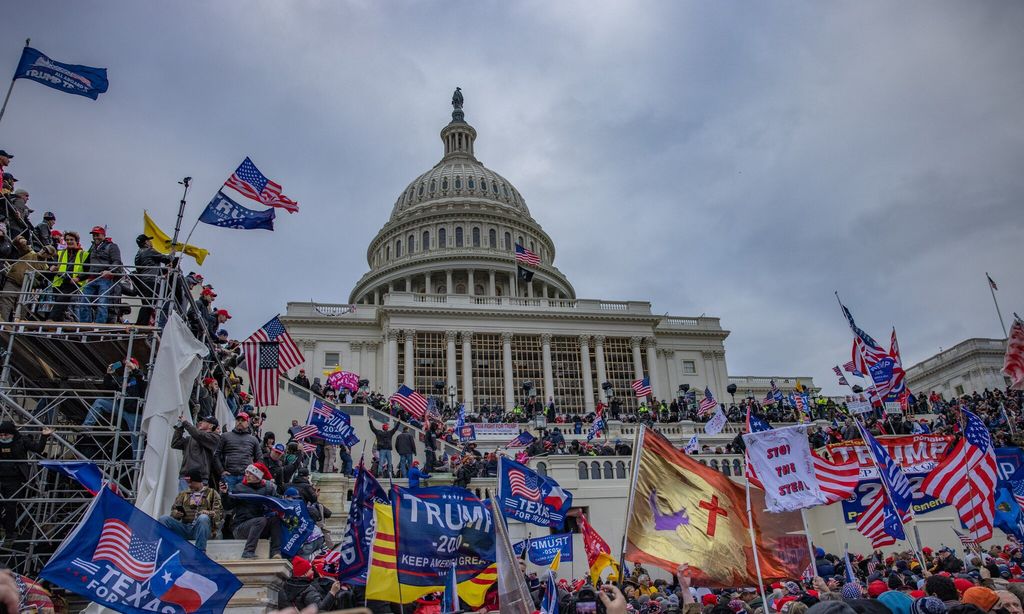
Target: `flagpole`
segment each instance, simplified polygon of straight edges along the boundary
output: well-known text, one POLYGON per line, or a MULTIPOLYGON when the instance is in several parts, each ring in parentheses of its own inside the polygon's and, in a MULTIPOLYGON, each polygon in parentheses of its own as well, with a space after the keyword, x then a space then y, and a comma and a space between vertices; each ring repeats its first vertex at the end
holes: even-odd
MULTIPOLYGON (((749 477, 745 475, 746 509, 748 520, 748 530, 751 542, 759 589, 763 604, 767 606, 768 602, 764 585, 762 572, 760 565, 758 548, 757 548, 752 511, 751 492, 751 487, 749 477)), ((745 464, 749 464, 749 458, 748 453, 744 450, 744 460, 745 464)))
POLYGON ((808 549, 810 557, 810 561, 809 565, 814 571, 812 577, 818 574, 817 573, 815 562, 816 559, 811 536, 807 520, 805 508, 801 508, 800 511, 808 549))
MULTIPOLYGON (((1 122, 4 115, 10 98, 12 94, 13 88, 17 78, 12 78, 11 82, 7 91, 3 103, 1 108, 0 106, 0 120, 1 122)), ((25 48, 30 47, 30 38, 26 38, 25 43, 25 48)), ((17 73, 17 67, 16 69, 16 75, 17 73)))
POLYGON ((173 260, 175 255, 183 217, 186 205, 186 198, 192 181, 192 177, 185 177, 178 183, 184 186, 182 197, 179 204, 179 210, 177 216, 175 228, 171 244, 169 257, 173 260))
POLYGON ((1003 330, 1004 338, 1008 338, 1008 334, 995 294, 995 285, 988 273, 986 271, 986 277, 989 284, 990 290, 1000 324, 1003 330))
POLYGON ((621 546, 619 561, 619 568, 618 572, 620 585, 623 580, 622 575, 625 568, 625 554, 628 535, 639 470, 639 465, 640 447, 644 439, 644 435, 646 427, 642 422, 635 435, 632 459, 632 473, 629 488, 625 518, 625 526, 621 546))

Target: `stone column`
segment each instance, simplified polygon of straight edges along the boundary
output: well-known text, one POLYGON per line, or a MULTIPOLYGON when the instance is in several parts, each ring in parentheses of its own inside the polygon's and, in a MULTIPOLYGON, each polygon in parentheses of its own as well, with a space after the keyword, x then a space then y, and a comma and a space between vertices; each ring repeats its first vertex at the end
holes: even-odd
POLYGON ((468 281, 467 284, 467 293, 470 297, 475 295, 475 275, 473 269, 469 269, 467 272, 468 281))
POLYGON ((365 372, 360 374, 362 378, 370 379, 371 383, 371 387, 375 386, 381 390, 380 381, 380 376, 377 367, 377 361, 379 342, 364 342, 365 357, 361 361, 365 372))
POLYGON ((495 270, 493 269, 488 270, 489 276, 489 296, 496 296, 496 287, 495 270))
POLYGON ((516 276, 517 274, 515 269, 509 273, 509 295, 512 296, 518 297, 518 291, 517 293, 518 286, 516 276))
POLYGON ((658 379, 656 353, 656 339, 653 337, 649 337, 645 340, 648 368, 648 375, 652 389, 652 393, 654 397, 660 400, 663 398, 660 383, 658 379))
POLYGON ((595 411, 595 403, 590 360, 590 335, 580 335, 579 340, 580 348, 581 370, 583 381, 584 408, 587 413, 595 411))
MULTIPOLYGON (((447 365, 446 374, 447 384, 449 387, 454 385, 458 388, 456 363, 457 364, 456 348, 457 332, 452 330, 446 331, 447 348, 446 349, 446 361, 447 365)), ((449 400, 447 387, 445 393, 447 399, 449 400)))
POLYGON ((387 349, 386 353, 387 367, 387 378, 385 385, 384 394, 388 396, 397 389, 398 376, 397 355, 397 344, 398 330, 390 330, 386 332, 387 349))
MULTIPOLYGON (((507 411, 513 407, 515 401, 514 397, 515 389, 513 377, 511 341, 513 336, 511 332, 502 332, 503 356, 504 401, 504 409, 507 411)), ((492 270, 491 283, 493 284, 494 279, 492 270)))
POLYGON ((551 345, 552 335, 548 333, 541 334, 542 348, 543 374, 544 397, 543 398, 545 406, 549 397, 553 398, 554 392, 553 375, 551 353, 551 345))
POLYGON ((363 343, 356 341, 350 343, 351 362, 355 364, 350 366, 349 370, 363 377, 363 364, 364 366, 363 357, 363 343))
POLYGON ((407 275, 405 279, 405 291, 410 293, 413 292, 412 281, 412 277, 411 275, 407 275))
POLYGON ((643 367, 640 348, 643 337, 635 336, 630 338, 634 368, 634 379, 642 379, 644 375, 643 367))
POLYGON ((463 401, 468 412, 473 410, 473 394, 472 371, 472 355, 471 340, 473 335, 472 331, 462 331, 461 335, 462 341, 463 365, 463 401))
POLYGON ((450 295, 450 294, 454 294, 453 279, 453 273, 451 269, 447 269, 446 272, 446 293, 450 295))
POLYGON ((431 275, 428 271, 424 276, 424 291, 427 295, 433 292, 431 282, 431 275))
POLYGON ((405 364, 404 373, 404 384, 409 387, 415 389, 415 371, 413 345, 415 334, 415 330, 404 330, 404 360, 405 364))
POLYGON ((375 288, 373 292, 373 304, 376 305, 380 305, 380 293, 379 288, 375 288))
POLYGON ((534 284, 532 280, 531 281, 527 283, 527 297, 532 298, 534 297, 534 284))
MULTIPOLYGON (((597 372, 598 386, 607 381, 607 377, 605 359, 603 348, 604 336, 598 335, 593 337, 597 372)), ((603 400, 603 390, 601 393, 602 398, 603 400)))

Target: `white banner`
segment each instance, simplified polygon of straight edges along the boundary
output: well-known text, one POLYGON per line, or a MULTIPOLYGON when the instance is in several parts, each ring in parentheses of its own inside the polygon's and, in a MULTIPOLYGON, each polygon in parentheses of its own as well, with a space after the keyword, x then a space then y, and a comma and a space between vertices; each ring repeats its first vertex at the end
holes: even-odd
MULTIPOLYGON (((486 439, 504 440, 506 441, 517 436, 520 432, 520 425, 515 423, 473 423, 475 430, 477 440, 486 439)), ((523 427, 528 426, 524 423, 523 427)))
POLYGON ((902 409, 901 404, 897 401, 888 401, 884 403, 884 410, 887 415, 902 415, 902 409))
POLYGON ((852 414, 862 414, 870 412, 872 408, 871 404, 866 401, 851 401, 847 402, 847 410, 852 414))
POLYGON ((716 435, 722 431, 727 422, 727 417, 723 410, 719 407, 713 416, 705 425, 704 430, 707 435, 716 435))
POLYGON ((812 507, 824 503, 825 499, 817 481, 806 431, 806 424, 752 433, 743 435, 749 461, 764 487, 766 503, 770 512, 782 512, 812 507))

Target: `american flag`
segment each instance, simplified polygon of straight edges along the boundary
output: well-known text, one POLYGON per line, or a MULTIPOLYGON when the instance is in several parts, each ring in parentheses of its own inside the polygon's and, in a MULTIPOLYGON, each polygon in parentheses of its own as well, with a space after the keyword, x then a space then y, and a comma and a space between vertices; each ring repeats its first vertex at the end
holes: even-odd
POLYGON ((323 555, 323 559, 325 564, 337 564, 341 559, 341 554, 340 550, 331 550, 323 555))
MULTIPOLYGON (((906 539, 905 534, 893 508, 883 490, 879 489, 876 495, 858 519, 856 525, 858 531, 872 542, 872 548, 877 549, 895 544, 898 539, 906 539)), ((908 516, 905 520, 910 520, 908 516)))
POLYGON ((1012 492, 1014 498, 1023 511, 1024 509, 1024 480, 1007 480, 1012 492))
POLYGON ((317 436, 319 433, 318 427, 314 425, 303 425, 294 435, 294 439, 298 440, 302 440, 317 436))
POLYGON ((504 447, 509 448, 516 448, 525 447, 533 443, 537 438, 525 430, 507 443, 504 447))
POLYGON ((243 342, 243 348, 256 405, 261 407, 274 406, 278 404, 278 381, 279 375, 303 363, 304 359, 301 351, 290 336, 277 315, 243 342))
POLYGON ((247 197, 268 206, 283 208, 291 213, 298 212, 298 203, 281 194, 282 186, 266 178, 247 156, 225 183, 225 185, 232 188, 247 197))
POLYGON ((140 582, 145 582, 154 573, 161 540, 150 541, 136 537, 130 527, 121 520, 110 518, 105 521, 92 560, 97 561, 108 561, 125 574, 140 582))
POLYGON ((855 368, 855 361, 852 360, 844 363, 843 368, 844 371, 848 372, 857 377, 863 377, 863 374, 855 368))
POLYGON ((834 366, 833 369, 838 378, 839 385, 849 386, 849 384, 845 377, 842 373, 839 366, 834 366))
POLYGON ((813 460, 815 475, 821 490, 826 496, 825 505, 848 499, 852 496, 859 482, 860 476, 859 462, 855 457, 845 464, 839 464, 825 459, 812 450, 811 453, 813 460))
POLYGON ((532 266, 538 266, 540 263, 540 259, 538 255, 519 244, 515 244, 515 258, 516 262, 532 266))
POLYGON ((334 408, 324 402, 320 399, 314 399, 311 408, 312 413, 319 416, 329 419, 333 418, 333 414, 334 408))
POLYGON ((861 373, 869 373, 869 366, 873 365, 883 358, 887 357, 888 353, 865 331, 857 326, 849 309, 839 301, 841 308, 855 337, 851 353, 851 360, 854 364, 854 369, 861 373))
POLYGON ((516 469, 509 469, 509 482, 512 496, 520 496, 532 501, 538 502, 541 498, 541 491, 535 476, 526 474, 520 470, 516 469))
POLYGON ((317 447, 317 444, 309 441, 301 441, 301 446, 304 453, 310 454, 316 451, 317 447))
POLYGON ((998 478, 994 448, 985 424, 972 412, 963 408, 962 412, 966 421, 964 435, 921 483, 921 491, 956 507, 961 520, 974 539, 979 542, 989 539, 993 533, 996 482, 998 478))
POLYGON ((631 386, 634 391, 637 398, 643 398, 652 394, 652 390, 649 378, 643 378, 632 381, 631 386))
POLYGON ((963 546, 971 551, 976 553, 980 551, 980 545, 977 540, 966 534, 962 533, 954 528, 954 530, 963 546))
POLYGON ((697 414, 701 416, 706 416, 711 414, 718 406, 718 404, 713 395, 708 387, 705 387, 704 398, 700 401, 697 414))
POLYGON ((427 405, 427 399, 421 394, 405 385, 402 385, 389 399, 390 403, 399 405, 417 419, 422 421, 426 411, 427 405))
POLYGON ((1011 379, 1010 388, 1014 390, 1024 389, 1024 322, 1016 317, 1009 334, 1002 373, 1011 379))
POLYGON ((900 467, 873 435, 865 429, 858 419, 857 424, 863 440, 866 444, 874 462, 879 471, 880 478, 892 498, 892 502, 898 512, 904 514, 912 509, 912 486, 900 467))

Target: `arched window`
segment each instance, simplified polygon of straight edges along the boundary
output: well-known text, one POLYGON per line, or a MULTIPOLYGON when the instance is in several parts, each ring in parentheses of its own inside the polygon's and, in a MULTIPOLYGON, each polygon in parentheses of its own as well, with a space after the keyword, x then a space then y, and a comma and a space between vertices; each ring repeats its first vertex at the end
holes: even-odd
POLYGON ((489 229, 489 247, 495 249, 497 248, 497 235, 495 229, 489 229))
POLYGON ((386 246, 385 251, 385 261, 390 261, 391 255, 391 250, 390 246, 386 246))
POLYGON ((430 186, 429 189, 430 193, 434 193, 436 190, 436 181, 432 179, 430 182, 430 186))
POLYGON ((446 228, 441 227, 438 231, 438 242, 437 244, 438 248, 443 248, 447 246, 446 228))
POLYGON ((538 475, 547 476, 547 465, 543 462, 539 462, 536 467, 538 475))
POLYGON ((502 186, 503 194, 507 199, 509 195, 507 187, 503 182, 502 186))
POLYGON ((455 228, 455 247, 464 247, 464 241, 463 230, 461 226, 455 228))
POLYGON ((474 294, 478 296, 485 296, 485 290, 483 285, 481 284, 476 284, 474 287, 474 294))
POLYGON ((606 461, 603 463, 604 475, 604 479, 614 479, 614 475, 613 466, 610 461, 606 461))
POLYGON ((456 286, 455 293, 458 294, 466 294, 466 285, 463 283, 457 283, 456 286))
POLYGON ((415 252, 415 236, 411 234, 407 237, 407 245, 408 253, 411 254, 415 252))
POLYGON ((601 479, 601 472, 600 463, 594 460, 591 464, 591 475, 592 479, 601 479))
POLYGON ((482 192, 486 194, 488 190, 488 186, 486 180, 482 180, 481 182, 481 186, 482 192))
POLYGON ((471 190, 475 189, 475 181, 474 179, 471 175, 468 179, 468 188, 471 190))
POLYGON ((626 467, 624 461, 616 461, 616 478, 621 479, 626 479, 626 467))
POLYGON ((589 479, 589 475, 588 470, 587 463, 583 462, 578 462, 578 478, 581 480, 585 480, 589 479))
POLYGON ((724 475, 728 476, 732 476, 731 467, 727 460, 723 460, 721 466, 721 470, 724 475))
POLYGON ((535 252, 536 250, 534 241, 531 240, 530 243, 530 250, 535 252))
POLYGON ((426 251, 430 249, 430 232, 425 230, 422 234, 421 250, 426 251))
POLYGON ((738 475, 743 475, 743 469, 741 461, 738 458, 733 461, 733 475, 740 476, 738 475))
POLYGON ((719 464, 717 460, 718 459, 712 459, 710 462, 710 467, 715 470, 719 470, 719 464))
POLYGON ((511 235, 509 232, 504 232, 504 249, 511 251, 513 248, 512 244, 511 235))
POLYGON ((422 183, 419 185, 418 194, 421 198, 422 197, 424 192, 424 184, 422 183))
POLYGON ((517 244, 523 246, 525 246, 525 243, 522 235, 521 235, 519 236, 518 237, 517 244))
POLYGON ((448 179, 446 176, 445 178, 443 178, 441 186, 443 191, 447 191, 449 186, 448 179))
POLYGON ((414 188, 410 186, 408 193, 408 201, 411 202, 414 195, 414 188))
POLYGON ((492 181, 491 185, 492 189, 496 196, 498 194, 498 190, 497 183, 494 181, 492 181))
POLYGON ((481 235, 480 230, 477 226, 472 229, 472 241, 473 247, 480 247, 481 243, 481 235))
POLYGON ((400 258, 402 254, 402 241, 399 239, 400 240, 396 240, 395 247, 395 256, 396 258, 400 258))
POLYGON ((461 177, 457 176, 456 177, 454 181, 454 186, 457 190, 462 188, 462 182, 461 177))

